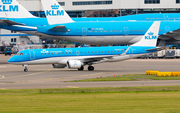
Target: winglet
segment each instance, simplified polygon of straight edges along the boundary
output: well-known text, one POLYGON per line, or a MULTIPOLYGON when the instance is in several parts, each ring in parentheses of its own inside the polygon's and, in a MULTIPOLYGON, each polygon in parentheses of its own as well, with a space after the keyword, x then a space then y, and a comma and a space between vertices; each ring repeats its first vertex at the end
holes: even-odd
POLYGON ((160 21, 155 21, 146 33, 139 42, 136 43, 130 46, 147 46, 156 47, 158 37, 160 25, 160 21))
POLYGON ((56 0, 41 0, 42 2, 43 7, 47 18, 48 20, 49 25, 59 24, 68 23, 74 22, 66 12, 59 4, 56 0))
POLYGON ((3 18, 35 18, 35 16, 34 16, 27 10, 15 0, 0 0, 0 6, 1 8, 0 13, 0 17, 3 18))

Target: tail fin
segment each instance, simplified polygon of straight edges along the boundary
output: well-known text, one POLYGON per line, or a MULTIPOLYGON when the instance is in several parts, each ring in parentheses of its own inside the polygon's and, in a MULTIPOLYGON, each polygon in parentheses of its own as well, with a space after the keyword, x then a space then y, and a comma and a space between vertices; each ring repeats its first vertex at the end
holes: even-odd
POLYGON ((33 18, 35 17, 21 5, 15 0, 0 0, 0 17, 5 18, 33 18))
POLYGON ((130 46, 147 46, 156 47, 158 37, 160 25, 160 21, 155 21, 146 33, 139 42, 136 43, 130 46))
POLYGON ((47 20, 48 18, 48 23, 51 25, 56 24, 69 23, 74 22, 69 16, 66 12, 59 4, 56 0, 41 0, 42 2, 43 7, 46 14, 47 20))

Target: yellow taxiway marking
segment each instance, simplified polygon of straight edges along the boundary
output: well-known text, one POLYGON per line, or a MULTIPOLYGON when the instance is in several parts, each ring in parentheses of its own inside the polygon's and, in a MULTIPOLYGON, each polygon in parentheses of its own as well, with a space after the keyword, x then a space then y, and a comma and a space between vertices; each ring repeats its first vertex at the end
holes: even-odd
POLYGON ((48 72, 48 71, 44 72, 41 72, 29 74, 16 76, 10 77, 5 77, 8 78, 15 78, 20 77, 29 76, 36 75, 48 72))
POLYGON ((62 79, 66 78, 79 77, 86 76, 99 75, 104 73, 94 73, 96 74, 92 74, 80 75, 72 76, 66 77, 62 77, 54 78, 42 79, 40 80, 52 80, 59 79, 64 78, 62 79))
POLYGON ((94 73, 96 74, 92 74, 80 75, 73 76, 67 77, 63 77, 66 78, 76 77, 89 76, 102 74, 104 73, 94 73))
POLYGON ((2 75, 0 75, 0 79, 4 79, 5 77, 2 75))
POLYGON ((72 86, 68 86, 66 87, 73 88, 78 88, 80 87, 72 86))
POLYGON ((28 81, 37 81, 42 80, 40 81, 47 80, 54 80, 59 79, 70 78, 75 77, 88 76, 97 75, 102 74, 104 73, 96 73, 92 74, 80 75, 73 76, 65 77, 51 78, 44 79, 30 80, 28 81))

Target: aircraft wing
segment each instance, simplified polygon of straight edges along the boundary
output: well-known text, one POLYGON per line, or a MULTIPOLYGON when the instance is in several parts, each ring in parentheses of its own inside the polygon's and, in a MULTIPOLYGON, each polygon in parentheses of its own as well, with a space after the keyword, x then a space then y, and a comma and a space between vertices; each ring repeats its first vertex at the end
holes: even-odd
POLYGON ((16 25, 25 25, 23 24, 12 21, 3 19, 4 20, 0 20, 0 25, 5 25, 9 26, 16 25))
POLYGON ((95 64, 103 62, 107 60, 107 59, 111 59, 113 56, 111 55, 109 56, 103 56, 97 57, 99 56, 95 57, 92 57, 80 59, 84 64, 95 64))
POLYGON ((175 30, 170 32, 168 32, 164 34, 159 36, 158 38, 164 40, 174 39, 175 40, 180 40, 179 35, 180 37, 180 29, 175 30))
POLYGON ((56 32, 67 32, 68 31, 66 27, 63 25, 58 25, 60 26, 56 26, 48 30, 50 30, 56 32))

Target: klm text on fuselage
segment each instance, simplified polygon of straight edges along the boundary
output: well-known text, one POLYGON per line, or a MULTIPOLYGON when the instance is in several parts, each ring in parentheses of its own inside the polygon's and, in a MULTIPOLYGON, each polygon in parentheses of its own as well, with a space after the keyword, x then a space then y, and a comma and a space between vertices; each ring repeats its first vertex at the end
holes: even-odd
POLYGON ((18 5, 9 5, 9 7, 4 5, 0 5, 0 12, 18 12, 19 10, 19 9, 18 5))

